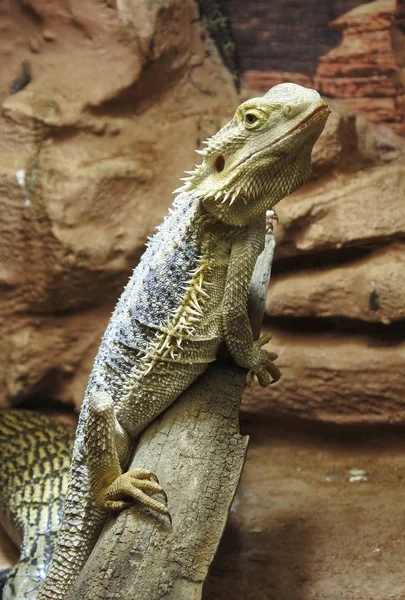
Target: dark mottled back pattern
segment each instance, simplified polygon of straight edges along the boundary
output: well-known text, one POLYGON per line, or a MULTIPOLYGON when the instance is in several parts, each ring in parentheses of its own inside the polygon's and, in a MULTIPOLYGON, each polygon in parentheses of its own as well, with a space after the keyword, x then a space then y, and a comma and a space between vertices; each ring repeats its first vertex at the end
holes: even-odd
POLYGON ((144 356, 148 345, 154 338, 159 328, 170 320, 181 304, 192 271, 196 268, 201 251, 198 241, 198 230, 195 226, 195 221, 201 214, 200 202, 186 194, 181 194, 175 200, 173 208, 149 243, 147 248, 117 304, 113 317, 103 337, 87 390, 96 389, 109 392, 117 402, 122 391, 122 382, 144 356))

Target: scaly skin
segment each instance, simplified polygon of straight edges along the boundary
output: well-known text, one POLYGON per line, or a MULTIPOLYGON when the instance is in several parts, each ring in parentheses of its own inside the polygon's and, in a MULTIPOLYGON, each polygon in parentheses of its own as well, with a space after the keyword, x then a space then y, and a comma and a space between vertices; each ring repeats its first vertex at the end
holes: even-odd
POLYGON ((310 176, 312 147, 324 127, 329 111, 317 92, 292 84, 282 84, 270 90, 265 96, 247 101, 238 108, 233 120, 207 142, 207 149, 202 151, 203 161, 189 176, 174 202, 173 209, 151 241, 115 309, 97 355, 81 411, 72 458, 71 479, 64 507, 62 523, 50 569, 38 596, 39 600, 60 600, 65 598, 92 549, 104 523, 109 509, 118 509, 136 502, 168 515, 164 494, 152 473, 138 469, 124 474, 134 442, 144 428, 175 400, 215 359, 219 345, 224 341, 236 363, 249 371, 249 380, 254 374, 263 386, 279 376, 271 355, 254 343, 247 313, 247 293, 255 262, 264 245, 266 214, 279 200, 297 188, 310 176))
POLYGON ((14 598, 30 598, 43 580, 50 561, 62 514, 62 505, 67 486, 75 428, 58 422, 53 418, 28 411, 0 411, 0 435, 1 457, 0 482, 0 524, 7 532, 16 545, 22 548, 20 560, 7 579, 3 593, 2 600, 10 600, 14 598))

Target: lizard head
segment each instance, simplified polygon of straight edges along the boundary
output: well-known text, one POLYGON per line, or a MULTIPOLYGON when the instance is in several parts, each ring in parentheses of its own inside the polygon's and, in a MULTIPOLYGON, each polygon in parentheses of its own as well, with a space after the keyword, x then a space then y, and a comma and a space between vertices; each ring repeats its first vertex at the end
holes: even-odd
POLYGON ((248 100, 239 106, 232 120, 206 142, 207 146, 204 150, 197 150, 204 158, 202 163, 184 179, 185 185, 177 191, 183 191, 200 199, 206 211, 223 221, 232 225, 245 225, 271 208, 281 199, 299 187, 311 174, 311 154, 313 146, 323 129, 330 111, 327 105, 316 91, 291 83, 283 83, 272 88, 262 97, 248 100))

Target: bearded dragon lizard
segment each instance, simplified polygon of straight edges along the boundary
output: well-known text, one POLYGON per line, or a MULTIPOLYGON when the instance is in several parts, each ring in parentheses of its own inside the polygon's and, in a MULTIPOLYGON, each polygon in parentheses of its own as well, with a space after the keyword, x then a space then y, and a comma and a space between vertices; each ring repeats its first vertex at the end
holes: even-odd
POLYGON ((324 127, 330 109, 316 91, 288 83, 275 86, 262 97, 248 100, 237 109, 233 119, 206 143, 208 147, 198 151, 204 160, 186 178, 166 219, 151 240, 117 305, 104 336, 91 373, 80 416, 73 452, 70 479, 61 526, 50 568, 37 600, 59 600, 64 599, 94 546, 108 513, 138 503, 163 515, 169 515, 165 495, 155 476, 144 468, 125 472, 135 440, 146 426, 161 413, 215 360, 219 346, 224 342, 236 363, 248 371, 248 383, 255 377, 263 387, 279 377, 279 372, 273 361, 277 356, 261 348, 268 336, 254 343, 247 313, 247 293, 255 262, 263 247, 266 227, 266 212, 310 177, 312 148, 324 127))

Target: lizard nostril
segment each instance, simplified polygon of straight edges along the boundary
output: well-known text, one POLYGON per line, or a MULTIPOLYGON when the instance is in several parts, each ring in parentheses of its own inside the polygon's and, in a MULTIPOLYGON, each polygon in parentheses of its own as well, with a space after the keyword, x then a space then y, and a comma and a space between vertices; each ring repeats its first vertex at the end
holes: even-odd
POLYGON ((222 172, 225 166, 225 160, 223 156, 221 155, 217 157, 215 161, 215 167, 217 171, 218 172, 222 172))

